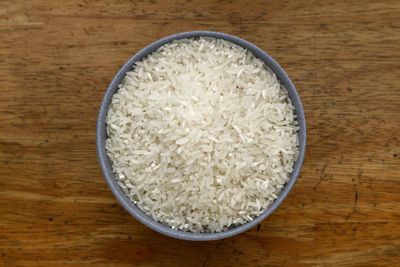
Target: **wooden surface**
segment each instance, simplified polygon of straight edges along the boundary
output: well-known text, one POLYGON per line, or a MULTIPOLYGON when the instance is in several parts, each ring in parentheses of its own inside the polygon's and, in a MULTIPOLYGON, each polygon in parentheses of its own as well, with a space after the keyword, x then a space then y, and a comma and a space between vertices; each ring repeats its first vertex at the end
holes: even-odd
POLYGON ((112 266, 310 266, 341 266, 400 265, 400 1, 209 1, 48 1, 2 0, 0 7, 0 266, 112 266), (298 89, 307 117, 308 137, 306 158, 299 181, 281 207, 260 225, 238 236, 221 241, 205 242, 190 242, 169 238, 152 231, 131 217, 118 203, 107 186, 99 168, 95 148, 95 127, 99 106, 108 84, 123 63, 141 48, 166 35, 189 30, 212 30, 234 34, 252 42, 272 55, 289 74, 298 89))

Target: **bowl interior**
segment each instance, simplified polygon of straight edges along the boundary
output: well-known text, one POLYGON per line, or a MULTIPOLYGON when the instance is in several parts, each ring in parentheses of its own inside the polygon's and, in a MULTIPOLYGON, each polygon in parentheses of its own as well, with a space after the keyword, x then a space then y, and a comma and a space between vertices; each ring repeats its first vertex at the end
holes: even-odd
POLYGON ((133 216, 141 222, 156 231, 169 236, 181 239, 198 241, 215 240, 229 237, 245 231, 258 224, 272 213, 282 202, 286 197, 290 191, 298 177, 304 158, 306 143, 306 127, 304 111, 299 97, 295 88, 289 77, 273 58, 256 46, 240 38, 230 35, 222 33, 206 31, 195 31, 191 32, 180 33, 166 37, 155 42, 146 47, 133 56, 119 71, 110 84, 101 104, 97 122, 96 141, 97 152, 102 171, 111 190, 123 207, 133 216), (176 39, 189 38, 196 38, 199 37, 212 37, 226 40, 241 46, 249 50, 258 58, 265 62, 268 67, 274 72, 281 83, 287 90, 292 103, 295 107, 295 112, 299 126, 299 155, 297 160, 294 165, 293 170, 288 181, 278 197, 266 211, 251 221, 238 227, 234 227, 223 232, 213 233, 195 233, 175 230, 161 223, 155 221, 134 205, 121 189, 116 181, 112 170, 112 166, 106 152, 105 144, 107 136, 106 131, 106 117, 113 94, 117 91, 119 85, 122 81, 127 71, 131 70, 134 64, 156 50, 163 45, 176 39))

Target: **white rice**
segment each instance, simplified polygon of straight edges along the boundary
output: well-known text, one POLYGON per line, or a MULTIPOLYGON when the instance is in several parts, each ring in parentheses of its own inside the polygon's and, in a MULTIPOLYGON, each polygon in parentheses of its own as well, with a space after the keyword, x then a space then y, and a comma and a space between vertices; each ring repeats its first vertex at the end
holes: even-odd
POLYGON ((293 106, 286 90, 264 63, 247 50, 224 40, 211 38, 178 40, 165 45, 135 65, 132 71, 128 72, 112 99, 107 118, 107 138, 106 147, 119 185, 134 203, 149 216, 175 229, 196 232, 219 232, 247 222, 264 212, 277 197, 288 180, 298 153, 298 128, 293 106))

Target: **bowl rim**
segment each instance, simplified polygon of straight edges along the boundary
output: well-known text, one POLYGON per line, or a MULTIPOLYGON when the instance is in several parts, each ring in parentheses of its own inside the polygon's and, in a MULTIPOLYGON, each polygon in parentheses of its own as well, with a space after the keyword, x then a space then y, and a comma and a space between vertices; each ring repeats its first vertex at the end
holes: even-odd
POLYGON ((304 111, 297 91, 291 80, 283 69, 274 59, 261 49, 253 44, 241 38, 225 33, 210 31, 189 31, 175 34, 165 37, 154 42, 142 49, 133 56, 122 66, 109 85, 101 103, 96 128, 96 148, 99 162, 105 179, 113 194, 124 208, 127 211, 135 218, 142 223, 155 231, 167 236, 185 240, 198 241, 205 241, 216 240, 231 237, 248 230, 256 225, 260 223, 275 211, 287 196, 294 185, 299 175, 304 159, 306 147, 306 124, 304 111), (278 196, 266 211, 252 220, 242 225, 234 227, 223 232, 209 233, 195 233, 172 229, 173 228, 156 221, 146 214, 130 201, 118 184, 114 177, 110 161, 107 155, 105 145, 105 141, 107 137, 106 130, 106 117, 112 96, 117 90, 127 71, 131 70, 134 64, 156 50, 163 45, 178 39, 189 38, 198 38, 201 37, 211 37, 226 40, 245 48, 252 52, 255 56, 263 61, 275 74, 281 83, 287 90, 292 103, 295 107, 299 129, 299 155, 294 165, 293 170, 288 181, 278 196))

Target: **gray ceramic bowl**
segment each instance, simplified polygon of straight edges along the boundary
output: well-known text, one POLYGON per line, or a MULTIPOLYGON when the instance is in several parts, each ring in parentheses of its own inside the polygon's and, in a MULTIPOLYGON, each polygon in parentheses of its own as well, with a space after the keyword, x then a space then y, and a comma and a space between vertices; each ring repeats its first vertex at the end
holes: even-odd
POLYGON ((171 237, 188 240, 201 241, 214 240, 221 239, 233 236, 243 232, 260 223, 272 213, 285 199, 292 188, 300 172, 304 157, 306 146, 306 127, 304 111, 299 97, 293 84, 285 72, 273 58, 256 46, 244 40, 234 36, 222 33, 206 31, 194 31, 175 34, 159 40, 151 44, 140 51, 135 55, 121 68, 112 81, 107 90, 101 104, 97 122, 96 143, 98 158, 105 178, 112 192, 124 208, 133 216, 143 224, 158 232, 171 237), (278 78, 288 91, 291 100, 295 107, 295 111, 300 129, 299 132, 300 145, 299 150, 299 156, 295 164, 289 180, 278 197, 268 209, 264 213, 247 223, 237 227, 232 228, 224 232, 214 233, 195 233, 175 230, 165 225, 155 221, 133 204, 120 188, 114 177, 112 169, 111 163, 106 153, 105 142, 107 137, 106 130, 106 116, 113 95, 117 90, 127 71, 131 70, 135 62, 139 61, 163 45, 177 39, 202 37, 200 36, 224 39, 241 46, 252 52, 255 56, 264 61, 269 68, 275 73, 278 78))

